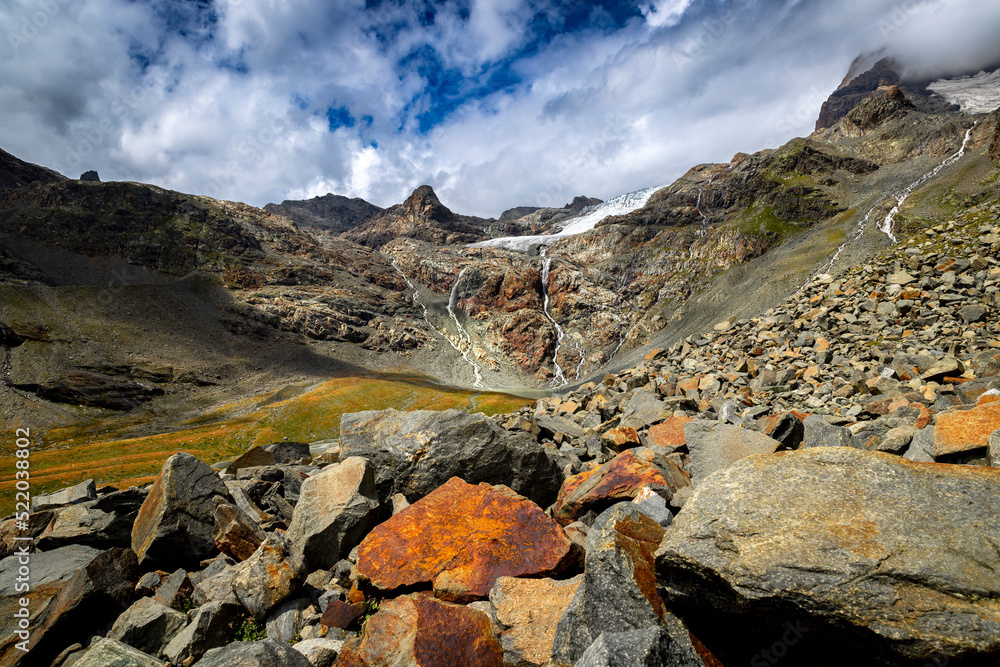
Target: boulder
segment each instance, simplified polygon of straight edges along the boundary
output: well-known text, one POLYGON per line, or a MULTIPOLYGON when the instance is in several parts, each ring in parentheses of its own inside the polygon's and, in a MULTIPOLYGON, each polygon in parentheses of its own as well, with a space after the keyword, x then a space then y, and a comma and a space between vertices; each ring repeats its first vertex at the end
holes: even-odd
MULTIPOLYGON (((29 626, 31 635, 27 640, 32 662, 41 665, 49 665, 64 648, 75 643, 86 644, 97 628, 107 627, 131 604, 139 572, 136 556, 130 549, 113 548, 100 553, 66 579, 45 584, 38 584, 32 580, 29 626)), ((14 664, 23 655, 14 645, 21 640, 14 632, 15 624, 5 624, 9 629, 0 640, 0 664, 14 664)), ((8 620, 19 607, 17 594, 0 598, 0 612, 8 620)))
POLYGON ((227 487, 209 466, 183 451, 168 458, 141 507, 132 529, 131 540, 132 547, 144 567, 165 565, 195 567, 202 560, 217 552, 213 538, 215 497, 228 497, 227 487))
POLYGON ((237 604, 226 602, 210 602, 194 610, 190 615, 190 621, 166 646, 163 653, 173 664, 180 665, 186 662, 190 664, 196 661, 212 648, 223 646, 234 640, 238 626, 243 620, 244 610, 237 604))
POLYGON ((169 642, 187 623, 188 619, 186 615, 167 606, 149 597, 145 597, 138 600, 117 619, 108 634, 108 638, 119 641, 152 656, 159 656, 169 642))
POLYGON ((804 433, 802 448, 827 447, 852 447, 852 438, 849 430, 841 426, 830 423, 823 415, 811 415, 804 420, 804 433))
POLYGON ((671 618, 666 627, 653 627, 623 632, 603 632, 584 653, 573 667, 704 667, 706 663, 694 649, 685 627, 676 618, 671 618))
POLYGON ((92 478, 78 484, 53 493, 36 495, 32 498, 31 507, 32 513, 63 506, 74 504, 96 499, 96 485, 92 478))
POLYGON ((131 529, 147 494, 136 488, 131 488, 103 495, 99 498, 53 510, 53 517, 44 530, 38 536, 37 547, 46 551, 72 544, 82 544, 102 549, 131 546, 131 529))
POLYGON ((238 642, 222 647, 212 649, 205 653, 201 659, 195 663, 195 667, 312 667, 311 663, 307 660, 305 656, 287 644, 270 639, 260 641, 244 642, 238 642))
POLYGON ((532 502, 503 486, 469 485, 457 477, 376 527, 362 542, 358 550, 357 573, 381 591, 392 591, 398 588, 432 584, 436 595, 442 599, 465 602, 486 598, 499 576, 545 576, 561 571, 572 559, 572 546, 560 527, 532 502))
POLYGON ((173 608, 179 607, 182 602, 190 597, 193 591, 193 584, 190 579, 187 572, 183 569, 179 569, 164 577, 155 592, 154 599, 164 605, 173 608))
MULTIPOLYGON (((654 568, 654 554, 664 534, 663 528, 640 512, 636 504, 623 502, 607 510, 598 517, 590 531, 583 580, 557 627, 553 645, 553 665, 559 667, 575 665, 603 633, 626 633, 643 629, 664 629, 670 631, 664 643, 679 655, 687 656, 687 661, 676 662, 681 665, 700 664, 690 638, 680 622, 669 613, 657 590, 654 568)), ((614 660, 625 660, 624 655, 614 660)))
POLYGON ((333 667, 343 646, 344 641, 322 638, 312 638, 293 644, 292 647, 306 658, 313 667, 333 667))
POLYGON ((987 448, 989 436, 1000 427, 1000 403, 988 403, 969 410, 961 410, 939 414, 934 429, 934 457, 939 458, 987 448))
POLYGON ((369 460, 375 472, 378 500, 385 505, 395 493, 403 493, 411 503, 428 494, 456 475, 469 483, 502 484, 545 507, 553 501, 563 480, 558 460, 526 433, 510 434, 483 414, 470 415, 457 410, 404 412, 395 410, 343 414, 341 425, 341 458, 359 456, 369 460))
POLYGON ((548 579, 530 579, 503 577, 498 579, 489 596, 493 616, 503 629, 500 639, 505 664, 527 666, 545 666, 552 657, 552 647, 557 625, 574 596, 582 580, 582 574, 564 581, 548 579))
POLYGON ((266 533, 260 528, 259 524, 235 506, 221 501, 215 509, 213 539, 217 548, 223 553, 240 562, 249 558, 266 538, 266 533))
POLYGON ((1000 569, 995 567, 1000 534, 1000 469, 915 463, 894 455, 848 448, 817 448, 748 458, 709 478, 683 508, 657 551, 657 572, 676 609, 688 620, 707 631, 698 637, 727 664, 745 663, 793 626, 801 629, 795 647, 797 664, 844 664, 844 660, 870 664, 924 665, 931 654, 946 661, 975 656, 1000 658, 1000 609, 991 601, 1000 596, 1000 569))
MULTIPOLYGON (((79 545, 70 545, 47 552, 30 554, 29 563, 32 589, 54 583, 64 582, 103 552, 92 547, 79 545)), ((15 596, 16 592, 18 571, 21 565, 19 556, 14 555, 0 561, 0 597, 15 596)))
POLYGON ((415 667, 501 667, 503 663, 501 647, 494 634, 492 623, 486 614, 464 606, 448 603, 420 594, 411 594, 383 602, 378 612, 368 619, 363 637, 358 641, 345 643, 336 667, 393 667, 400 665, 415 667))
POLYGON ((675 490, 691 485, 686 473, 671 460, 661 456, 651 456, 652 460, 642 459, 642 452, 628 450, 596 469, 567 478, 552 509, 552 516, 562 525, 566 526, 590 511, 600 512, 611 505, 624 500, 631 500, 646 486, 663 486, 675 490))
POLYGON ((672 417, 673 409, 663 402, 657 399, 647 391, 636 391, 631 394, 631 398, 622 404, 622 426, 640 429, 662 422, 672 417))
POLYGON ((671 449, 677 449, 685 445, 686 441, 684 433, 684 426, 695 419, 692 417, 672 417, 661 424, 655 425, 649 429, 649 441, 651 445, 671 449))
POLYGON ((685 425, 685 436, 690 456, 690 470, 693 484, 697 485, 712 473, 725 468, 737 461, 750 455, 772 453, 782 447, 780 442, 762 433, 719 422, 704 420, 695 420, 685 425))
POLYGON ((75 667, 162 667, 162 661, 127 644, 108 638, 103 638, 96 641, 78 660, 73 663, 75 667))
POLYGON ((238 600, 257 620, 263 620, 275 606, 294 595, 300 588, 305 579, 307 572, 302 558, 284 534, 279 532, 270 534, 253 555, 233 568, 232 586, 238 600))
POLYGON ((372 468, 364 458, 350 457, 337 464, 329 466, 305 481, 288 530, 288 537, 306 560, 311 569, 330 568, 349 554, 378 522, 380 505, 376 496, 375 479, 372 468))

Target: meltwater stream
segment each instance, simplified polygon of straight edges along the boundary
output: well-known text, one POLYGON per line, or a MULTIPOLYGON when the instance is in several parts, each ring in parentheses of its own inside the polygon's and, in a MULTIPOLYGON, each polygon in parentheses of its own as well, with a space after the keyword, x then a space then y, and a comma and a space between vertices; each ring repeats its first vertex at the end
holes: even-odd
POLYGON ((468 267, 466 267, 461 270, 452 287, 447 308, 448 312, 456 327, 459 340, 458 346, 453 345, 462 355, 472 368, 474 373, 474 387, 483 387, 483 377, 479 367, 472 357, 473 347, 472 337, 461 323, 456 314, 458 288, 460 283, 466 272, 468 267))
MULTIPOLYGON (((393 266, 413 292, 412 301, 423 309, 423 318, 429 327, 448 342, 462 356, 472 369, 474 374, 474 386, 481 388, 483 379, 480 369, 476 363, 447 335, 435 326, 430 320, 427 306, 420 301, 420 293, 414 284, 398 266, 397 261, 394 257, 391 261, 393 266)), ((449 312, 459 329, 459 340, 464 341, 461 333, 465 331, 458 322, 453 310, 453 301, 455 297, 455 288, 459 280, 456 280, 456 284, 453 288, 448 307, 449 312)), ((471 337, 468 344, 471 350, 471 337)))
POLYGON ((978 120, 966 133, 960 150, 948 158, 934 169, 917 180, 896 196, 897 202, 882 223, 879 224, 879 230, 887 235, 894 243, 898 240, 892 232, 892 224, 902 205, 913 193, 917 189, 928 181, 933 178, 945 168, 954 164, 964 157, 966 148, 972 133, 978 123, 978 120))

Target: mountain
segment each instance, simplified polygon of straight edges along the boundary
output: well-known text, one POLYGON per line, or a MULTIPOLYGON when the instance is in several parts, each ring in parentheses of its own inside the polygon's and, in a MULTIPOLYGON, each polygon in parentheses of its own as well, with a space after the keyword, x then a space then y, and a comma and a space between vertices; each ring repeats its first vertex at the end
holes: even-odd
POLYGON ((430 185, 422 185, 415 190, 403 204, 391 207, 378 216, 345 233, 343 237, 364 246, 376 249, 397 238, 411 238, 441 245, 451 245, 478 241, 488 238, 484 230, 493 221, 469 216, 456 215, 441 203, 430 185))
POLYGON ((338 234, 352 229, 383 213, 384 209, 359 198, 347 198, 333 193, 307 200, 286 200, 279 204, 268 203, 263 210, 291 219, 300 226, 309 228, 316 233, 327 233, 338 234))

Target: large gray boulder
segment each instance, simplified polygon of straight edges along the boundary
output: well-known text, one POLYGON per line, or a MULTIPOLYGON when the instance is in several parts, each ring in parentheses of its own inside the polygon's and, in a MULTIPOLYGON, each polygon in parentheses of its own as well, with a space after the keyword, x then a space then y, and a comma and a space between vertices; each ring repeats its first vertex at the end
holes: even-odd
POLYGON ((659 579, 684 617, 708 619, 715 636, 698 636, 712 649, 723 646, 731 655, 718 655, 726 664, 745 662, 790 627, 807 630, 795 648, 798 664, 925 664, 931 655, 959 664, 972 656, 989 662, 1000 657, 1000 558, 1000 469, 915 463, 890 454, 840 447, 803 450, 748 458, 709 478, 692 496, 669 529, 656 555, 659 579))
POLYGON ((103 495, 99 499, 85 501, 53 510, 53 520, 38 537, 37 548, 47 551, 72 544, 87 545, 103 549, 114 547, 129 547, 131 543, 131 529, 147 494, 135 487, 103 495))
POLYGON ((526 433, 509 433, 483 414, 470 415, 457 410, 404 412, 395 410, 343 414, 341 425, 341 459, 359 455, 368 460, 374 468, 377 493, 380 502, 386 504, 394 494, 401 493, 413 503, 456 476, 471 484, 484 482, 492 485, 501 484, 545 507, 554 501, 564 478, 556 458, 526 433))
POLYGON ((668 617, 668 622, 663 627, 653 627, 623 632, 602 633, 598 638, 584 653, 574 667, 704 667, 704 663, 693 650, 687 630, 680 621, 673 617, 668 617))
POLYGON ((162 566, 171 570, 180 565, 194 570, 202 560, 218 552, 213 539, 215 496, 228 497, 228 490, 215 471, 192 455, 182 452, 168 458, 145 500, 133 525, 131 536, 132 547, 144 567, 162 566))
POLYGON ((210 649, 226 645, 234 639, 238 626, 243 620, 245 612, 238 604, 226 602, 209 602, 190 613, 191 620, 188 625, 175 635, 162 652, 172 664, 180 665, 190 660, 189 664, 199 659, 210 649))
POLYGON ((709 475, 728 466, 745 457, 756 454, 773 453, 781 447, 781 443, 763 433, 716 421, 696 420, 684 425, 685 438, 690 455, 690 471, 693 485, 697 485, 709 475))
POLYGON ((82 657, 74 663, 75 667, 162 667, 163 662, 128 645, 113 639, 103 638, 90 647, 82 657))
POLYGON ((304 555, 310 569, 329 569, 348 556, 350 552, 379 521, 379 503, 376 495, 375 478, 371 467, 364 458, 351 457, 338 464, 332 465, 304 482, 287 535, 297 550, 304 555))
MULTIPOLYGON (((677 665, 701 665, 687 631, 681 630, 682 624, 667 609, 657 590, 654 572, 653 554, 664 534, 664 529, 640 511, 635 503, 623 502, 613 506, 599 516, 589 532, 583 581, 557 627, 553 644, 552 665, 559 667, 575 665, 603 633, 630 633, 636 630, 664 628, 669 636, 662 642, 678 655, 687 657, 677 665)), ((618 664, 629 656, 616 654, 607 664, 618 664)), ((622 643, 613 641, 604 648, 615 651, 622 643)))
POLYGON ((270 639, 260 641, 248 642, 237 642, 224 647, 215 648, 207 652, 202 659, 195 663, 196 667, 312 667, 311 663, 300 653, 290 646, 270 639))
POLYGON ((282 533, 272 533, 261 545, 252 557, 233 567, 232 586, 238 600, 257 620, 263 620, 273 608, 296 593, 301 587, 307 575, 306 567, 301 556, 282 533))
POLYGON ((108 635, 110 639, 117 640, 152 656, 159 656, 170 641, 189 622, 186 615, 150 597, 144 597, 137 601, 117 619, 108 635))

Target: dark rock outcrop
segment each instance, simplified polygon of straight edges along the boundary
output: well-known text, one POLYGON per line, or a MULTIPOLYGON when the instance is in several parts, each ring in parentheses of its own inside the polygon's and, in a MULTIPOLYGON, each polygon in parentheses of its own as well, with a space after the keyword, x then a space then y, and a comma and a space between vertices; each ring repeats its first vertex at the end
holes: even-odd
POLYGON ((290 218, 300 226, 305 227, 321 235, 329 233, 337 234, 349 231, 383 213, 384 209, 359 198, 349 198, 332 193, 307 200, 286 200, 278 204, 268 203, 263 210, 290 218))
POLYGON ((992 142, 990 146, 989 153, 991 160, 1000 166, 1000 113, 996 113, 997 117, 996 128, 992 142))
POLYGON ((97 171, 93 170, 85 171, 78 180, 86 182, 101 182, 97 171))
POLYGON ((23 161, 0 149, 0 190, 14 188, 20 188, 33 183, 54 183, 66 180, 65 177, 50 169, 23 161))
POLYGON ((557 462, 537 441, 522 434, 510 434, 484 415, 471 415, 457 410, 404 412, 395 410, 344 414, 341 423, 341 456, 345 458, 358 456, 369 460, 373 466, 378 499, 385 507, 394 494, 401 493, 414 502, 442 485, 454 475, 470 483, 503 484, 543 506, 550 504, 557 494, 563 478, 557 462))

